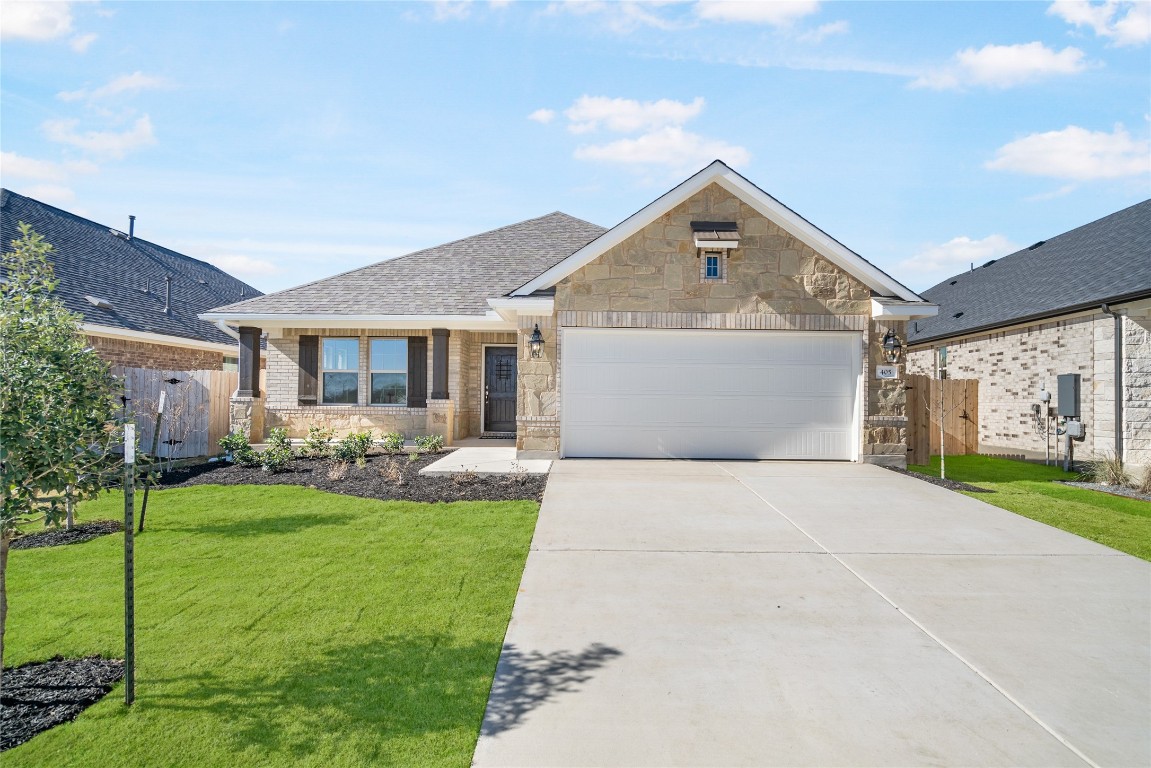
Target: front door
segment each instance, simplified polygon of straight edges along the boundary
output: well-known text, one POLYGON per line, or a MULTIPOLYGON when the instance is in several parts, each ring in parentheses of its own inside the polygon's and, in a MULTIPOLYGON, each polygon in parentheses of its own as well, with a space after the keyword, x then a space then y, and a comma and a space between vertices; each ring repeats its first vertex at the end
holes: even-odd
POLYGON ((516 429, 517 351, 517 347, 485 347, 484 396, 484 431, 514 433, 516 429))

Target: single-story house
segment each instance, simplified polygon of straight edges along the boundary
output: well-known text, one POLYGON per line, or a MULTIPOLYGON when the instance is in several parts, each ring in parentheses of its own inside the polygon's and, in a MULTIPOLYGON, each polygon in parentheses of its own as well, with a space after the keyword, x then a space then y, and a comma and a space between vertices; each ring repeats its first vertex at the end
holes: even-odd
POLYGON ((211 265, 135 236, 133 216, 126 233, 5 189, 0 191, 0 239, 6 252, 19 236, 18 223, 27 223, 54 248, 50 258, 58 284, 54 293, 70 311, 82 316, 82 330, 99 355, 113 365, 162 370, 219 370, 238 366, 236 337, 216 324, 200 319, 198 314, 223 303, 261 295, 258 290, 211 265))
POLYGON ((945 349, 947 376, 979 380, 979 451, 1042 457, 1055 451, 1059 375, 1079 375, 1078 421, 1084 437, 1072 444, 1076 458, 1114 453, 1135 470, 1151 464, 1151 199, 942 281, 922 295, 940 307, 937 317, 913 321, 909 329, 908 371, 934 374, 941 349, 945 349))
POLYGON ((609 230, 558 212, 202 314, 205 320, 239 326, 242 383, 233 402, 234 426, 250 430, 253 408, 263 407, 265 429, 280 426, 299 437, 314 423, 345 431, 367 429, 444 435, 448 443, 464 436, 514 436, 521 457, 645 457, 849 460, 903 465, 907 458, 903 384, 885 364, 884 341, 904 340, 907 320, 934 315, 935 307, 718 160, 609 230), (258 338, 268 336, 266 393, 257 390, 258 338))

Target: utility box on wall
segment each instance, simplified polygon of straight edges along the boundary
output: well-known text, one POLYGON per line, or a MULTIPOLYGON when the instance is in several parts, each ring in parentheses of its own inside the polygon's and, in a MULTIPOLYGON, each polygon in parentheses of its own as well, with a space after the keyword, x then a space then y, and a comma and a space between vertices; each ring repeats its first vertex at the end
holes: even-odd
POLYGON ((1057 379, 1058 384, 1057 415, 1061 417, 1080 418, 1080 374, 1060 374, 1057 379))

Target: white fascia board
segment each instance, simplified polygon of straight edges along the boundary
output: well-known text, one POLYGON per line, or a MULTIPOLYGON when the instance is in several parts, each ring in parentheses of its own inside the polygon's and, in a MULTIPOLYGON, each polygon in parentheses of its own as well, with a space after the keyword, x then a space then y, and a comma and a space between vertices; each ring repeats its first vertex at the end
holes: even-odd
POLYGON ((906 301, 883 298, 871 298, 872 317, 877 319, 898 320, 918 319, 937 316, 940 306, 921 301, 906 301))
POLYGON ((700 248, 708 250, 722 250, 739 248, 739 241, 723 240, 702 240, 697 238, 694 242, 696 248, 700 248))
POLYGON ((921 297, 826 234, 721 162, 717 160, 576 252, 515 291, 511 295, 522 296, 550 287, 640 231, 657 218, 688 199, 714 181, 754 208, 767 218, 813 247, 825 258, 875 291, 909 301, 922 301, 921 297))
POLYGON ((499 316, 509 322, 514 323, 520 315, 531 316, 551 316, 554 311, 554 297, 501 297, 488 299, 487 302, 499 316))
POLYGON ((161 334, 104 326, 95 324, 83 323, 81 327, 82 332, 88 335, 105 338, 112 338, 145 343, 150 343, 201 350, 214 351, 230 354, 236 352, 236 347, 230 344, 211 342, 161 334))
POLYGON ((229 314, 208 312, 198 315, 200 319, 212 322, 223 321, 231 324, 267 328, 360 328, 405 329, 444 328, 459 330, 515 330, 515 325, 502 318, 493 310, 481 315, 363 315, 300 313, 263 313, 229 314))

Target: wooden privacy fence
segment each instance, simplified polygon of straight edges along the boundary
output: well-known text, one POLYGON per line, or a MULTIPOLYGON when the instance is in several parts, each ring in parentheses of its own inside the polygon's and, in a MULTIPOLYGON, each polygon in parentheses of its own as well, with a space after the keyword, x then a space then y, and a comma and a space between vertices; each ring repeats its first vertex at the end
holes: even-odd
POLYGON ((166 392, 166 402, 157 454, 162 458, 185 458, 212 455, 220 452, 217 441, 229 433, 230 399, 238 384, 238 372, 215 370, 181 371, 112 367, 113 374, 123 379, 131 398, 130 407, 134 415, 141 450, 148 451, 151 447, 156 410, 161 391, 166 392))
POLYGON ((905 378, 908 425, 908 464, 927 464, 930 456, 940 454, 940 390, 942 385, 943 404, 942 402, 944 448, 947 455, 973 454, 978 452, 978 379, 947 379, 940 381, 922 374, 909 374, 905 378))

